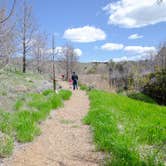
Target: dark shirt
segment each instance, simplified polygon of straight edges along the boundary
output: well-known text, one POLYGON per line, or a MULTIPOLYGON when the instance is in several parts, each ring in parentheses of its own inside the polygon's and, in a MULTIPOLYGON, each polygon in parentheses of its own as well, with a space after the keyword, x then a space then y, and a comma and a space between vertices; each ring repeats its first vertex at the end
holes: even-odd
POLYGON ((72 75, 72 80, 74 84, 77 84, 78 78, 78 76, 76 75, 72 75))

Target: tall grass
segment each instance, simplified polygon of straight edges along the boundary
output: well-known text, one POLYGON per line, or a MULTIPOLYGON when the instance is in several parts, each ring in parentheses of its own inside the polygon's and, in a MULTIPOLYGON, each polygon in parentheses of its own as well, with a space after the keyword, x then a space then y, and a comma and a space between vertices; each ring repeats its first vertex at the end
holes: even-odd
POLYGON ((88 91, 88 86, 87 86, 83 84, 79 84, 80 89, 84 91, 88 91))
POLYGON ((64 100, 68 100, 72 94, 73 93, 69 90, 61 90, 59 93, 59 94, 62 98, 64 100))
POLYGON ((9 135, 10 135, 13 129, 13 127, 11 123, 11 114, 7 112, 5 112, 1 110, 0 113, 0 131, 9 135))
POLYGON ((7 139, 8 144, 5 145, 3 139, 2 140, 0 136, 0 156, 5 156, 7 153, 10 154, 12 150, 12 138, 14 137, 20 142, 28 142, 32 141, 35 137, 41 133, 39 126, 39 123, 47 118, 51 110, 55 109, 59 107, 63 106, 63 100, 66 100, 70 98, 71 94, 71 92, 63 90, 58 94, 51 90, 46 90, 41 94, 35 93, 31 94, 27 94, 22 97, 15 103, 14 108, 15 112, 11 113, 3 112, 5 111, 0 111, 0 132, 4 133, 8 136, 7 139), (5 148, 9 150, 4 150, 5 148))
POLYGON ((166 120, 165 122, 166 114, 166 107, 162 107, 154 104, 150 104, 128 98, 128 97, 95 90, 89 92, 90 104, 90 110, 88 114, 84 119, 84 122, 92 127, 94 136, 94 140, 98 149, 110 153, 111 160, 107 161, 107 164, 113 166, 135 166, 162 165, 165 156, 163 148, 165 146, 164 143, 166 140, 166 120))
POLYGON ((0 134, 0 157, 5 157, 9 156, 12 152, 14 145, 14 141, 12 137, 5 134, 0 134))
POLYGON ((35 121, 32 113, 28 111, 20 111, 15 114, 14 125, 15 130, 16 134, 16 139, 21 142, 29 142, 33 140, 35 136, 39 135, 40 134, 40 130, 35 121))
POLYGON ((126 95, 129 96, 127 97, 134 99, 146 102, 148 103, 157 104, 152 98, 142 93, 130 93, 126 95))

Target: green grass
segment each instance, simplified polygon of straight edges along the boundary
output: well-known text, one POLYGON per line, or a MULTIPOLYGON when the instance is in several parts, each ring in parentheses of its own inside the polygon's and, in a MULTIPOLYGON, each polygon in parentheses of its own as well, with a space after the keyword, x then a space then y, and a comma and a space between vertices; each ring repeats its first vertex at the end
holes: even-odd
POLYGON ((40 134, 40 130, 32 115, 34 115, 29 111, 20 111, 15 114, 14 125, 16 133, 16 139, 20 142, 28 142, 32 141, 35 137, 36 136, 40 134))
POLYGON ((17 141, 22 142, 28 142, 33 141, 36 136, 40 135, 41 132, 39 127, 39 123, 47 118, 51 110, 55 109, 59 107, 63 106, 63 100, 66 100, 70 98, 71 94, 71 92, 63 90, 59 92, 59 95, 54 92, 50 90, 47 90, 40 94, 40 93, 27 94, 18 99, 16 103, 14 104, 14 108, 15 112, 10 113, 2 111, 0 111, 0 132, 7 134, 6 141, 0 139, 0 156, 4 156, 8 154, 11 154, 12 149, 13 146, 11 142, 11 138, 15 137, 17 141))
POLYGON ((5 134, 1 134, 0 132, 0 157, 7 157, 8 156, 12 153, 14 145, 14 141, 13 138, 5 134))
POLYGON ((129 93, 127 96, 130 98, 137 100, 143 101, 148 103, 157 104, 153 99, 146 95, 142 93, 129 93))
POLYGON ((26 72, 28 73, 22 73, 18 71, 13 71, 1 70, 0 78, 1 82, 0 87, 1 105, 1 109, 5 109, 4 110, 9 112, 13 110, 13 106, 18 98, 26 93, 33 93, 43 91, 41 90, 47 88, 51 87, 52 84, 47 81, 47 77, 46 79, 45 76, 39 75, 41 74, 26 72))
POLYGON ((79 84, 80 89, 84 91, 88 91, 89 90, 88 86, 87 86, 83 84, 79 84))
POLYGON ((10 135, 13 129, 13 127, 11 121, 11 114, 7 112, 1 111, 0 112, 0 131, 9 135, 10 135))
POLYGON ((59 93, 59 94, 62 98, 64 100, 69 100, 70 96, 71 98, 72 92, 68 90, 61 90, 59 93))
POLYGON ((10 113, 4 112, 5 111, 0 111, 0 157, 5 157, 9 156, 12 152, 14 146, 14 142, 12 134, 11 134, 13 130, 13 127, 11 123, 11 117, 10 113))
POLYGON ((20 98, 22 99, 17 100, 14 106, 14 110, 19 110, 24 104, 24 98, 20 98))
POLYGON ((50 89, 43 91, 43 93, 41 93, 45 96, 48 96, 49 94, 54 93, 54 91, 50 89))
POLYGON ((109 153, 111 160, 108 160, 106 165, 117 166, 145 166, 162 165, 165 155, 164 151, 166 138, 166 107, 164 107, 135 100, 121 95, 113 94, 101 91, 94 90, 89 92, 90 104, 90 110, 88 114, 84 119, 84 122, 92 127, 94 141, 98 150, 101 150, 109 153))
POLYGON ((63 105, 62 101, 63 99, 61 96, 55 93, 52 94, 48 97, 50 98, 48 98, 51 103, 51 108, 54 109, 58 108, 58 107, 63 105))

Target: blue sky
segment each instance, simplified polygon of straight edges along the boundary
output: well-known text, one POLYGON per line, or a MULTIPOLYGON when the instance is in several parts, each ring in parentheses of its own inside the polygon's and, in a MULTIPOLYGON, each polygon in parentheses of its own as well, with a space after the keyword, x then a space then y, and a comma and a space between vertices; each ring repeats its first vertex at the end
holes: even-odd
POLYGON ((68 42, 70 42, 73 46, 81 51, 82 55, 79 57, 80 61, 106 61, 112 59, 116 61, 125 60, 135 60, 147 57, 147 54, 156 52, 157 47, 166 40, 166 35, 165 31, 166 27, 166 0, 161 4, 157 4, 155 0, 91 0, 29 0, 33 7, 34 14, 40 28, 41 29, 49 34, 57 33, 56 40, 56 45, 61 46, 68 42))

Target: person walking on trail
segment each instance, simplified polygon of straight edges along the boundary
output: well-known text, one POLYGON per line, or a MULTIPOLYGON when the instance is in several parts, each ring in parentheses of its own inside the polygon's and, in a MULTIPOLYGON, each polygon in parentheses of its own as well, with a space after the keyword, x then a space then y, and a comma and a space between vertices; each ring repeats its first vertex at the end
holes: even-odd
POLYGON ((78 89, 78 77, 74 71, 72 75, 73 86, 73 90, 78 89))

